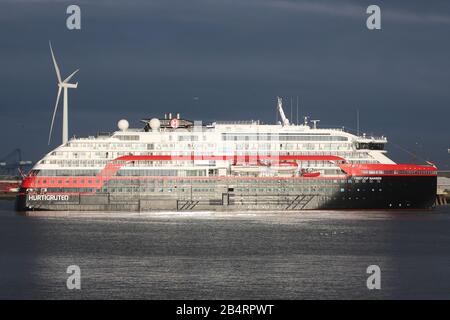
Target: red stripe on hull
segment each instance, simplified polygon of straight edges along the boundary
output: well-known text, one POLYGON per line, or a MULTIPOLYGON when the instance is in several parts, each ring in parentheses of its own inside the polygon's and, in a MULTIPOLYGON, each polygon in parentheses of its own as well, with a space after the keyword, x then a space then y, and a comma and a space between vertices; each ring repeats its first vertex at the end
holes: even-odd
POLYGON ((21 186, 24 188, 87 188, 98 189, 102 187, 105 183, 113 178, 116 180, 138 180, 159 179, 164 180, 173 179, 233 179, 266 180, 311 179, 311 178, 328 180, 341 179, 347 179, 348 176, 437 176, 437 168, 433 166, 402 164, 356 164, 340 163, 346 161, 343 158, 330 155, 326 156, 316 155, 312 156, 286 155, 275 156, 271 155, 239 156, 207 156, 197 155, 183 156, 161 155, 128 155, 116 158, 106 165, 104 169, 95 177, 76 177, 54 176, 50 177, 36 176, 29 176, 24 179, 21 186), (197 160, 216 161, 221 160, 245 163, 251 162, 258 163, 262 160, 269 160, 278 161, 279 165, 285 161, 339 161, 338 165, 346 174, 346 176, 319 177, 315 174, 296 177, 247 177, 231 176, 209 177, 188 177, 168 176, 164 177, 150 176, 138 177, 140 176, 114 176, 127 162, 136 161, 192 161, 197 160), (381 171, 378 173, 368 173, 368 171, 381 171), (415 173, 401 172, 403 171, 410 171, 415 173))
POLYGON ((354 176, 420 176, 437 176, 437 169, 435 166, 425 165, 403 164, 352 164, 344 163, 339 165, 340 168, 349 175, 354 176), (379 171, 375 172, 372 171, 379 171))
POLYGON ((347 176, 336 176, 318 177, 317 175, 313 176, 303 175, 305 176, 287 177, 260 177, 238 176, 230 176, 190 177, 168 176, 114 176, 107 179, 90 179, 75 177, 65 177, 63 179, 59 176, 47 176, 31 177, 25 178, 22 184, 22 188, 88 188, 97 189, 102 187, 104 183, 112 179, 117 180, 197 180, 253 180, 251 181, 260 180, 280 180, 303 179, 310 179, 312 178, 324 180, 335 180, 340 179, 344 180, 348 178, 347 176), (51 182, 52 180, 57 181, 62 180, 63 183, 51 182), (80 180, 85 180, 85 182, 81 184, 80 180), (92 180, 91 184, 87 180, 92 180))

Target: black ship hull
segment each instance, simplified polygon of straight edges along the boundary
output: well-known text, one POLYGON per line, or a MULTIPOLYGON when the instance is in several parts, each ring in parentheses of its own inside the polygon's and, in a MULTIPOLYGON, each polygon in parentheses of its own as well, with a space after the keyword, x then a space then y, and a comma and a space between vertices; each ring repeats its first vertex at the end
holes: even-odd
POLYGON ((265 181, 238 179, 240 180, 228 179, 224 182, 206 178, 201 181, 203 186, 208 185, 210 189, 199 188, 193 183, 179 182, 175 185, 165 182, 165 186, 158 191, 153 187, 153 193, 142 187, 142 181, 138 186, 128 185, 130 188, 114 188, 114 181, 109 182, 111 186, 90 194, 52 192, 27 194, 22 189, 16 200, 16 210, 21 211, 39 210, 74 211, 119 211, 126 212, 159 211, 258 211, 343 210, 371 210, 430 209, 434 206, 436 194, 437 176, 393 175, 389 176, 351 177, 331 179, 316 178, 294 179, 284 179, 265 181))
POLYGON ((435 202, 437 185, 437 178, 434 176, 385 176, 380 179, 380 177, 359 177, 359 179, 366 179, 366 183, 355 183, 355 178, 347 181, 344 192, 340 196, 326 202, 323 208, 328 209, 429 209, 433 207, 435 202), (370 178, 375 179, 379 179, 380 183, 370 183, 370 178))

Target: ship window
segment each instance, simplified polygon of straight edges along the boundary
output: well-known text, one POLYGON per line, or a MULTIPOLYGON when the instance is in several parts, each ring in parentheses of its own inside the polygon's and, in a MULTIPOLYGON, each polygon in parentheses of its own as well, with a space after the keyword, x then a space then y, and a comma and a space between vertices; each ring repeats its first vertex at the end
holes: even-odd
POLYGON ((119 140, 126 141, 137 141, 139 140, 139 136, 137 135, 118 135, 116 136, 119 140))
POLYGON ((369 143, 356 143, 356 149, 361 149, 378 150, 383 150, 384 148, 384 143, 377 143, 371 142, 369 143))

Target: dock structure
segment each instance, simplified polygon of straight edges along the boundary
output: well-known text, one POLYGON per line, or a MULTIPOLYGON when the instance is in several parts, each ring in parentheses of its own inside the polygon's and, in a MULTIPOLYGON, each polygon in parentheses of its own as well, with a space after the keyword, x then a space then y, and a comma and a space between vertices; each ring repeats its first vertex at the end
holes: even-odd
POLYGON ((33 162, 26 160, 22 160, 22 153, 20 149, 16 149, 0 158, 0 199, 14 199, 19 188, 20 184, 22 180, 22 174, 26 174, 31 168, 33 162))
POLYGON ((436 205, 445 205, 450 203, 450 171, 439 171, 438 173, 437 184, 437 188, 436 205))
POLYGON ((28 160, 23 160, 22 155, 21 149, 18 148, 4 156, 0 158, 0 179, 7 180, 11 180, 11 177, 18 177, 20 174, 20 172, 27 173, 31 167, 33 163, 28 160))

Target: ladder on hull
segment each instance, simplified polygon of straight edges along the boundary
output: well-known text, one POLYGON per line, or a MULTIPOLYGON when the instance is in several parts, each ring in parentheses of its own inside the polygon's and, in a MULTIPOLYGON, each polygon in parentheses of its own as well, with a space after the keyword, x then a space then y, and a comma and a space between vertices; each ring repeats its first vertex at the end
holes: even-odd
POLYGON ((177 203, 177 210, 181 211, 186 210, 191 210, 200 202, 197 200, 178 200, 177 203))
POLYGON ((314 195, 298 195, 291 201, 285 209, 286 210, 303 210, 306 206, 314 197, 314 195))

